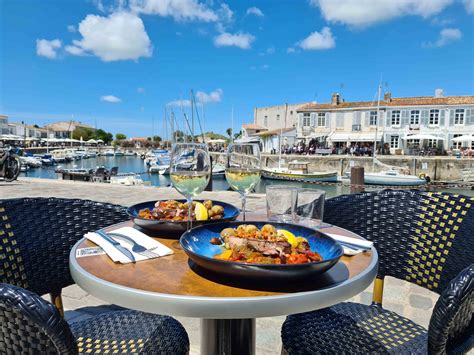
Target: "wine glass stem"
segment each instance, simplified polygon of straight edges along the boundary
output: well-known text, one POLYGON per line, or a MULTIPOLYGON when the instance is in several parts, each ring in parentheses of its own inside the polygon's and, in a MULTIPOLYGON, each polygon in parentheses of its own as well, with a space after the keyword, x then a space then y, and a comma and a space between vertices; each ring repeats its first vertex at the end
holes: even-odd
POLYGON ((187 230, 190 230, 192 227, 192 197, 188 197, 190 198, 187 198, 188 210, 188 217, 187 226, 187 230))
POLYGON ((243 217, 243 221, 246 221, 246 194, 242 193, 244 194, 241 194, 242 210, 243 217))

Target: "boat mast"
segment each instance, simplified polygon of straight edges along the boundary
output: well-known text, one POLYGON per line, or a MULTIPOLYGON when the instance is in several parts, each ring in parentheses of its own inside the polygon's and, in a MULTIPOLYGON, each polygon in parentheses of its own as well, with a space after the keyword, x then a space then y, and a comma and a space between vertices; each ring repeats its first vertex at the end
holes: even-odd
POLYGON ((232 144, 233 142, 233 133, 234 129, 233 131, 234 125, 234 110, 232 105, 231 112, 231 131, 230 140, 232 144))
MULTIPOLYGON (((278 166, 280 170, 281 167, 282 151, 282 142, 283 124, 283 120, 281 120, 280 125, 279 145, 279 162, 278 166)), ((287 113, 288 105, 289 104, 285 103, 285 117, 284 121, 286 124, 287 117, 287 113)))
POLYGON ((376 125, 374 141, 373 154, 373 172, 375 172, 376 151, 377 143, 378 128, 379 122, 380 105, 381 91, 382 80, 381 78, 378 88, 378 92, 376 120, 376 125))
POLYGON ((194 94, 192 88, 190 92, 191 98, 191 130, 192 142, 194 142, 194 94))

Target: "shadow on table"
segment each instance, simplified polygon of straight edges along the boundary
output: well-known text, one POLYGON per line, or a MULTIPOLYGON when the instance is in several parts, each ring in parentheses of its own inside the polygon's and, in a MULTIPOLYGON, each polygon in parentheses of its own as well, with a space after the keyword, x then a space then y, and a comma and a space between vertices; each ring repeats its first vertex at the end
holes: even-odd
POLYGON ((200 276, 216 283, 238 288, 261 291, 291 293, 298 292, 311 291, 328 288, 332 287, 349 279, 349 271, 343 262, 339 262, 329 270, 323 273, 300 280, 292 280, 292 281, 276 279, 248 278, 231 277, 204 269, 193 262, 189 259, 188 263, 191 269, 200 276))

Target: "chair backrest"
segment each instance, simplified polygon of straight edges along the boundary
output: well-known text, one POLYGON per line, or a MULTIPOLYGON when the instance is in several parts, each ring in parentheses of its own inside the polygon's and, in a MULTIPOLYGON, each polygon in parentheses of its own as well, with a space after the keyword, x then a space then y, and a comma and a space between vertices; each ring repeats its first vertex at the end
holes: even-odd
POLYGON ((435 305, 432 316, 430 320, 428 335, 428 348, 430 354, 443 354, 447 353, 460 354, 468 352, 474 344, 474 319, 473 315, 474 299, 474 264, 471 265, 465 269, 454 279, 450 283, 447 288, 443 291, 435 305))
POLYGON ((379 192, 371 192, 339 196, 326 201, 324 221, 348 229, 374 242, 379 254, 379 277, 391 276, 409 281, 438 293, 442 292, 453 278, 474 260, 474 197, 446 193, 413 191, 384 190, 379 192))
POLYGON ((56 307, 43 299, 36 294, 22 288, 11 285, 0 283, 0 353, 7 354, 77 354, 77 346, 73 335, 66 321, 62 319, 56 307))
POLYGON ((97 176, 104 176, 105 174, 106 169, 104 167, 100 167, 96 169, 95 174, 97 176))
POLYGON ((112 167, 110 171, 110 176, 114 176, 118 174, 118 167, 112 167))
POLYGON ((73 284, 69 269, 69 253, 74 244, 83 237, 85 233, 99 229, 112 224, 128 220, 124 206, 95 202, 87 200, 48 198, 24 198, 18 199, 0 200, 0 282, 6 283, 22 287, 41 295, 47 293, 60 291, 64 287, 73 284))

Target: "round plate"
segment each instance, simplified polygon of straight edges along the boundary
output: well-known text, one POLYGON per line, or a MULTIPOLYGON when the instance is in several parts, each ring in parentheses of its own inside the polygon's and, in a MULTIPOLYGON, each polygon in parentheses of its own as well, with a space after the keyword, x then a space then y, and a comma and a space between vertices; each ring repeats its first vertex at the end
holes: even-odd
MULTIPOLYGON (((153 209, 157 201, 147 201, 149 202, 144 202, 131 206, 127 209, 127 213, 136 225, 149 231, 167 234, 173 236, 180 235, 187 230, 187 221, 169 221, 145 219, 138 217, 139 211, 146 208, 153 209)), ((224 209, 224 215, 222 219, 217 220, 197 221, 193 221, 192 226, 200 226, 206 224, 227 221, 234 221, 239 215, 239 209, 231 204, 219 201, 211 200, 214 205, 221 205, 224 209)), ((175 201, 182 203, 186 203, 186 199, 179 199, 175 201)), ((203 202, 203 200, 194 200, 198 202, 203 202)))
POLYGON ((209 271, 222 274, 233 277, 269 278, 282 279, 292 279, 309 277, 326 271, 336 264, 343 254, 343 249, 340 244, 327 235, 316 230, 307 227, 285 223, 274 223, 246 221, 248 222, 229 222, 210 224, 194 228, 188 231, 181 236, 180 241, 181 246, 192 261, 199 266, 209 271), (266 224, 270 224, 274 226, 278 229, 285 229, 291 232, 296 236, 300 236, 306 238, 310 245, 311 250, 317 252, 323 257, 323 261, 300 264, 250 264, 214 259, 213 257, 223 251, 223 247, 211 244, 210 240, 215 237, 219 237, 221 231, 225 228, 235 228, 242 224, 251 224, 256 225, 259 229, 266 224))

